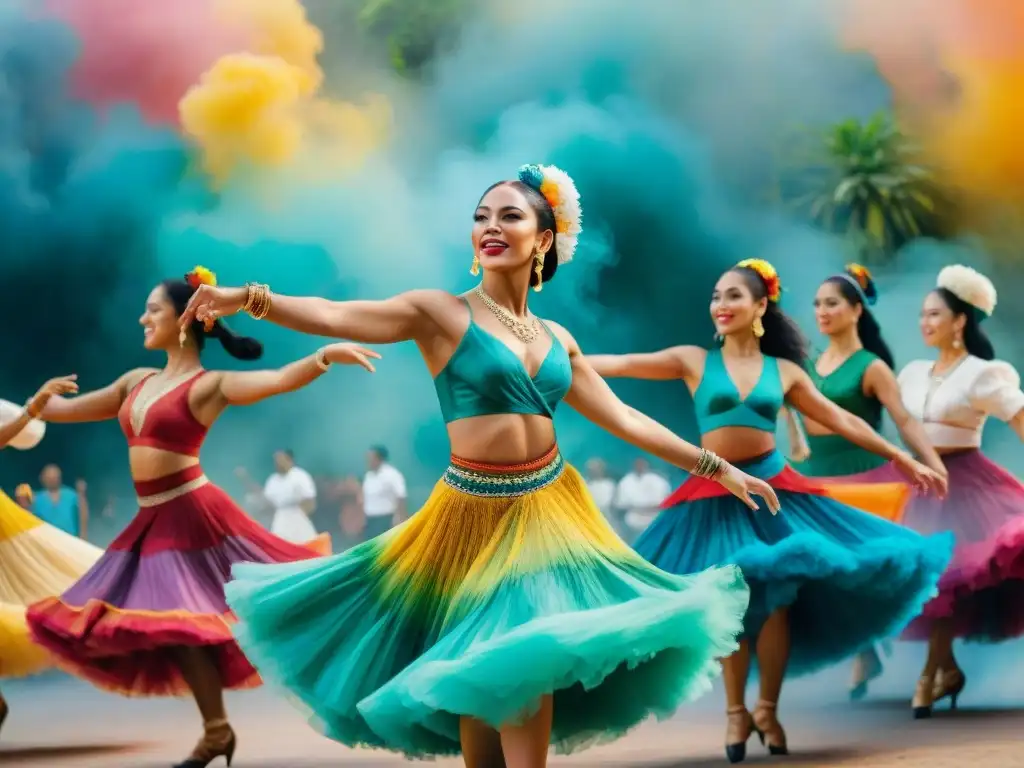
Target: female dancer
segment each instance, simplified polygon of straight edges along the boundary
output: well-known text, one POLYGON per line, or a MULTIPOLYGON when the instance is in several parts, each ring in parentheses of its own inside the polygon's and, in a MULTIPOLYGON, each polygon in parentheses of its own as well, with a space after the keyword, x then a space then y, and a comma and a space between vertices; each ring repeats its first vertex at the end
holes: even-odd
MULTIPOLYGON (((21 507, 0 490, 0 678, 21 677, 42 671, 51 665, 50 656, 31 639, 25 620, 26 607, 37 600, 59 594, 90 568, 102 554, 101 550, 40 520, 21 507)), ((46 426, 35 418, 52 396, 77 393, 76 376, 67 376, 50 380, 21 408, 0 400, 0 448, 11 447, 25 450, 36 446, 43 436, 46 426)), ((8 715, 9 705, 0 693, 0 728, 8 715)))
POLYGON ((939 581, 939 594, 905 631, 904 638, 929 641, 928 655, 912 701, 915 717, 929 717, 933 702, 949 695, 953 708, 966 681, 953 652, 953 638, 994 642, 1024 635, 1024 484, 980 453, 981 433, 988 415, 1006 421, 1024 441, 1024 397, 1016 369, 996 359, 993 347, 981 328, 981 321, 993 313, 997 294, 990 280, 972 269, 957 265, 942 269, 935 289, 925 298, 920 324, 925 343, 939 351, 936 361, 918 360, 907 365, 898 377, 906 410, 924 423, 925 429, 948 469, 951 492, 947 499, 913 498, 904 513, 902 524, 918 532, 953 531, 958 542, 952 564, 939 581))
POLYGON ((700 477, 691 478, 664 503, 665 509, 634 545, 650 562, 674 573, 691 573, 724 563, 738 563, 752 589, 740 649, 723 661, 729 714, 725 752, 732 763, 744 760, 748 736, 755 729, 772 754, 787 754, 786 735, 775 713, 785 671, 801 675, 853 654, 874 639, 899 631, 933 593, 935 584, 951 553, 951 536, 928 539, 829 497, 830 489, 816 485, 789 468, 775 449, 776 417, 784 403, 869 450, 892 459, 915 484, 943 490, 942 478, 879 436, 863 420, 822 398, 805 372, 804 341, 794 323, 779 309, 780 284, 774 269, 764 260, 747 260, 724 274, 714 288, 710 309, 722 347, 708 351, 694 347, 676 347, 652 354, 592 356, 590 363, 601 375, 683 380, 692 391, 703 445, 740 463, 745 470, 770 481, 782 500, 783 514, 775 518, 746 514, 700 477), (760 678, 760 701, 751 717, 743 701, 754 642, 760 678))
MULTIPOLYGON (((877 301, 877 289, 870 273, 864 266, 852 264, 842 273, 827 278, 818 289, 814 304, 818 329, 829 339, 827 348, 807 369, 812 381, 822 394, 845 410, 862 418, 876 431, 881 431, 883 410, 888 413, 904 441, 925 464, 941 475, 946 475, 945 466, 929 442, 923 426, 904 408, 893 366, 893 356, 869 307, 877 301)), ((869 489, 898 478, 898 472, 881 457, 830 431, 827 427, 809 419, 803 419, 810 457, 794 466, 805 475, 863 484, 869 489)), ((871 647, 855 657, 850 695, 855 700, 865 696, 869 681, 881 675, 882 667, 878 653, 871 647)))
POLYGON ((27 618, 34 638, 56 655, 61 666, 104 689, 135 696, 182 695, 190 690, 204 719, 205 733, 181 768, 200 768, 221 754, 231 761, 236 738, 226 718, 222 690, 258 686, 260 679, 233 639, 223 590, 232 564, 243 561, 282 562, 316 557, 316 548, 294 545, 269 534, 205 477, 197 459, 209 427, 227 406, 251 404, 305 386, 323 374, 332 363, 355 363, 373 371, 369 358, 378 354, 350 345, 332 345, 280 369, 251 372, 204 371, 199 358, 207 337, 217 338, 228 353, 241 360, 256 360, 263 351, 258 341, 233 334, 223 323, 191 325, 180 330, 177 320, 199 283, 214 281, 211 273, 198 267, 183 280, 166 280, 151 291, 141 318, 146 349, 165 351, 168 360, 163 370, 131 370, 108 387, 70 400, 53 398, 40 413, 43 420, 63 423, 118 419, 129 443, 129 462, 139 501, 139 513, 91 570, 64 593, 31 606, 27 618))
POLYGON ((484 270, 481 285, 462 297, 426 289, 383 300, 342 302, 272 295, 266 286, 200 290, 182 320, 244 310, 299 331, 383 343, 414 339, 431 371, 454 453, 449 467, 420 512, 389 532, 314 566, 236 567, 227 600, 239 618, 238 639, 263 674, 286 687, 306 705, 329 737, 347 744, 377 746, 420 757, 461 753, 468 767, 542 768, 551 742, 566 751, 617 737, 651 714, 669 715, 685 698, 706 689, 717 657, 734 650, 748 589, 734 568, 715 569, 685 579, 667 574, 642 561, 613 533, 594 504, 579 473, 565 463, 555 444, 552 415, 561 400, 621 438, 685 468, 711 477, 756 509, 750 494, 764 495, 773 510, 777 501, 770 488, 627 408, 591 370, 572 336, 558 325, 538 319, 526 307, 529 287, 539 290, 573 254, 581 223, 578 195, 569 176, 555 167, 525 166, 515 181, 499 182, 486 191, 474 213, 472 274, 484 270))

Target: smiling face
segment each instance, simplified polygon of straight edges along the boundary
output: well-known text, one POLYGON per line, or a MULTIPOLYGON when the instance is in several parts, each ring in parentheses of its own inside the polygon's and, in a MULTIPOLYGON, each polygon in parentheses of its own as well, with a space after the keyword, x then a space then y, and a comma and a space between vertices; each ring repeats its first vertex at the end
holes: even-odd
POLYGON ((145 310, 139 319, 144 331, 144 345, 146 349, 155 350, 164 350, 179 342, 179 332, 177 320, 178 315, 163 286, 158 286, 151 291, 146 301, 145 310))
POLYGON ((717 334, 722 337, 741 332, 750 332, 755 318, 763 317, 767 307, 767 298, 755 299, 744 274, 731 270, 721 276, 714 289, 710 305, 710 312, 717 334))
POLYGON ((825 335, 839 335, 846 332, 859 321, 863 308, 859 303, 851 303, 834 281, 828 280, 820 286, 814 299, 815 318, 819 331, 825 335))
POLYGON ((488 191, 481 200, 474 214, 474 225, 472 233, 472 246, 482 268, 487 271, 512 272, 531 269, 538 250, 546 253, 552 247, 553 231, 540 229, 537 215, 526 196, 517 188, 509 184, 501 184, 488 191))
POLYGON ((923 340, 928 347, 941 348, 952 346, 955 340, 962 338, 966 317, 962 315, 956 315, 938 293, 930 292, 925 298, 920 317, 920 328, 923 340))

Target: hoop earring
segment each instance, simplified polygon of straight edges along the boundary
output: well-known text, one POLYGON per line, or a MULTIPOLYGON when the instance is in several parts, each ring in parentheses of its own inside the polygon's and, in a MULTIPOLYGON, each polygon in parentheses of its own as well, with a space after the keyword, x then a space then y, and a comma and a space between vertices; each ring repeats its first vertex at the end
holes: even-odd
POLYGON ((762 321, 761 317, 755 317, 755 318, 752 324, 752 331, 754 336, 759 339, 764 336, 765 330, 762 321))
POLYGON ((480 264, 478 256, 474 254, 473 260, 471 265, 470 274, 474 276, 478 275, 480 272, 480 264))
POLYGON ((541 292, 543 286, 542 279, 542 275, 546 252, 538 252, 535 256, 535 261, 534 272, 536 276, 536 283, 533 287, 535 292, 541 292))

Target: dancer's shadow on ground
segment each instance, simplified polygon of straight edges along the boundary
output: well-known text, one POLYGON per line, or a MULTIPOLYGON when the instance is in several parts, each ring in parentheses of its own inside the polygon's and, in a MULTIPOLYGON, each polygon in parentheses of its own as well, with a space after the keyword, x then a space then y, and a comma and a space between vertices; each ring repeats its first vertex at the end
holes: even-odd
POLYGON ((140 750, 147 745, 141 744, 92 744, 88 745, 30 746, 6 746, 0 745, 0 765, 7 763, 27 764, 32 763, 49 764, 62 759, 66 760, 104 755, 121 755, 140 750))

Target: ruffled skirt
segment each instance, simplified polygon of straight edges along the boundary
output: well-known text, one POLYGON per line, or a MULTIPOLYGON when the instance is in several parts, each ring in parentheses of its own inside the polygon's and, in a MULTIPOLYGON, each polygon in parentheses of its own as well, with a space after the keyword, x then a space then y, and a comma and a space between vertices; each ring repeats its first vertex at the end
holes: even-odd
POLYGON ((536 711, 545 695, 553 694, 553 744, 562 752, 613 739, 651 715, 668 716, 685 700, 707 691, 718 670, 716 659, 734 651, 749 593, 737 569, 728 566, 685 577, 668 575, 638 557, 613 533, 593 503, 580 476, 553 450, 537 461, 508 468, 454 460, 424 506, 406 523, 346 552, 321 561, 279 566, 237 566, 226 592, 239 622, 235 629, 239 642, 266 680, 284 687, 326 736, 346 744, 385 748, 418 758, 460 753, 459 718, 472 717, 496 727, 523 719, 536 711))
POLYGON ((102 550, 80 539, 43 522, 23 509, 0 491, 0 677, 17 677, 42 671, 53 665, 51 657, 31 639, 25 617, 26 609, 29 604, 61 593, 86 572, 102 555, 102 550))
POLYGON ((176 647, 203 646, 213 650, 222 685, 229 690, 258 686, 261 679, 236 644, 230 628, 234 620, 225 602, 224 588, 234 564, 244 562, 272 563, 309 559, 329 552, 328 538, 304 547, 276 538, 246 515, 225 492, 209 482, 197 466, 157 480, 136 484, 140 507, 138 514, 90 570, 60 596, 41 600, 29 608, 27 619, 34 638, 55 656, 60 667, 105 689, 131 696, 185 695, 189 690, 180 670, 176 647))
POLYGON ((746 472, 769 481, 778 494, 783 508, 776 517, 764 508, 754 512, 715 483, 691 477, 664 503, 665 509, 637 541, 636 550, 654 565, 680 575, 724 564, 738 564, 751 589, 750 608, 745 619, 745 632, 753 638, 772 611, 788 607, 791 632, 791 651, 788 674, 804 675, 836 662, 902 629, 936 593, 936 583, 951 557, 953 542, 949 533, 926 537, 833 499, 834 487, 805 478, 788 467, 777 451, 739 466, 746 472))

